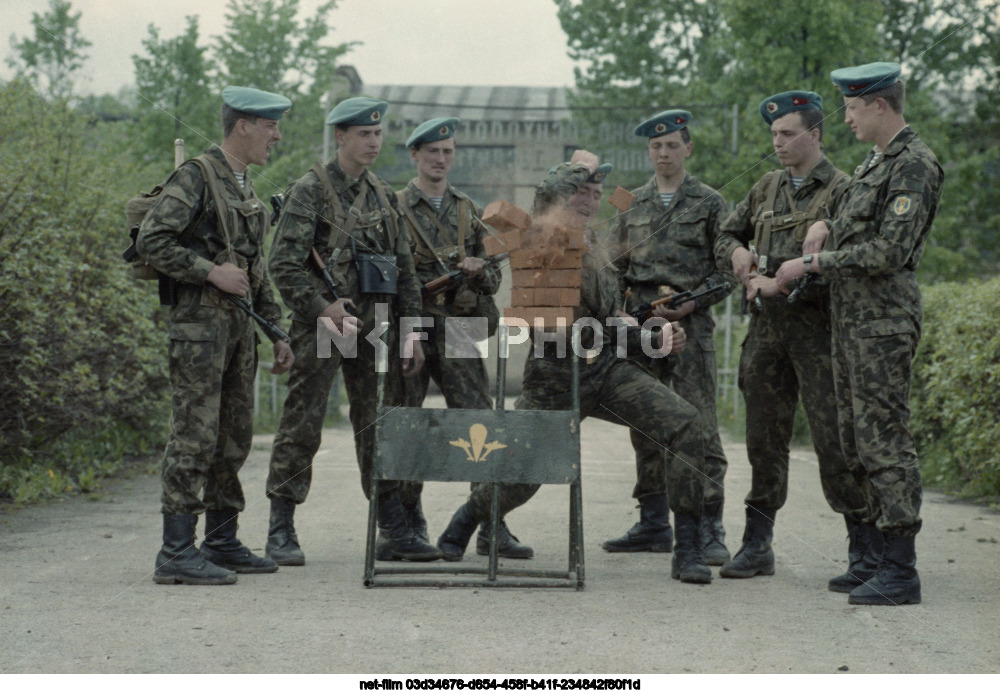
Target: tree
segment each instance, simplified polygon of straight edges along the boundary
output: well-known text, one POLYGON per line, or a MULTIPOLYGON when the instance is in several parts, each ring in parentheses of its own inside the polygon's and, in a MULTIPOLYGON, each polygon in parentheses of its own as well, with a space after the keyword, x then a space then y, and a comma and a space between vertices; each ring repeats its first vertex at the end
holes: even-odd
POLYGON ((224 35, 215 38, 215 58, 220 67, 220 83, 254 87, 283 94, 293 100, 292 110, 280 121, 284 140, 273 153, 266 174, 269 183, 258 188, 262 196, 266 196, 298 177, 306 167, 318 159, 321 147, 323 118, 321 97, 330 88, 337 61, 354 46, 354 42, 332 45, 326 43, 331 25, 329 16, 337 4, 332 0, 320 6, 312 17, 298 19, 299 0, 229 0, 224 35))
POLYGON ((663 108, 680 107, 692 110, 695 147, 692 170, 731 201, 740 200, 763 172, 774 167, 769 137, 757 111, 760 100, 777 91, 806 88, 823 95, 827 121, 823 143, 836 165, 850 171, 867 149, 842 124, 842 98, 830 83, 829 72, 837 67, 883 60, 902 61, 908 88, 906 115, 944 163, 947 171, 942 205, 921 271, 926 276, 949 279, 957 272, 994 272, 1000 269, 1000 243, 993 231, 997 175, 996 136, 985 137, 969 115, 977 103, 990 104, 981 110, 986 120, 996 126, 998 52, 997 3, 980 0, 865 0, 851 4, 836 0, 793 0, 764 4, 751 0, 679 0, 667 4, 659 0, 554 0, 568 40, 569 56, 583 63, 576 71, 577 92, 572 98, 581 122, 592 127, 612 119, 631 125, 663 108), (733 104, 738 112, 739 141, 735 153, 728 142, 733 104))
POLYGON ((189 16, 184 34, 171 39, 161 39, 159 31, 153 24, 148 27, 148 35, 143 42, 147 55, 132 55, 135 66, 139 114, 137 127, 144 154, 149 159, 163 162, 164 167, 172 161, 172 145, 175 139, 181 138, 189 141, 189 148, 198 153, 218 139, 218 95, 214 91, 205 47, 198 47, 199 33, 197 16, 189 16))
POLYGON ((71 3, 66 0, 50 0, 49 11, 43 15, 33 12, 34 39, 24 38, 19 41, 12 35, 10 41, 16 57, 8 58, 6 63, 39 89, 58 99, 68 98, 73 93, 73 80, 86 58, 86 50, 92 44, 80 34, 79 27, 80 13, 71 14, 71 3))

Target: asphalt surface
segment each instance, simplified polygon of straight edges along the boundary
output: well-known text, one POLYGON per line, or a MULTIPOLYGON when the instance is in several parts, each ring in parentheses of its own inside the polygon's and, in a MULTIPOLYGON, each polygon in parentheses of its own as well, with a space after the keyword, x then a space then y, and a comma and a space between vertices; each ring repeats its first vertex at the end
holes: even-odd
MULTIPOLYGON (((607 554, 599 543, 626 530, 639 515, 630 496, 635 470, 626 429, 590 418, 582 426, 586 582, 584 590, 556 588, 365 588, 362 579, 367 509, 360 487, 349 426, 328 430, 315 464, 312 493, 295 517, 308 565, 268 575, 241 576, 236 585, 216 587, 160 586, 150 580, 160 540, 159 483, 157 475, 142 475, 113 483, 92 498, 76 497, 25 509, 0 508, 0 674, 23 673, 521 673, 998 673, 1000 664, 1000 514, 988 508, 926 492, 917 549, 924 596, 921 606, 851 607, 845 595, 827 592, 826 580, 844 570, 847 546, 843 521, 824 503, 812 451, 794 449, 789 502, 779 515, 775 535, 776 575, 748 580, 719 579, 704 587, 669 579, 669 554, 607 554)), ((566 568, 569 487, 547 486, 508 519, 513 532, 536 550, 532 568, 566 568)), ((240 536, 252 549, 263 551, 269 507, 263 493, 271 437, 260 436, 242 474, 249 505, 240 518, 240 536)), ((742 445, 726 444, 730 464, 725 515, 730 551, 738 549, 743 523, 742 499, 749 487, 749 468, 742 445)), ((439 534, 468 491, 461 483, 428 483, 423 499, 432 537, 439 534)), ((473 552, 463 562, 485 565, 473 552)))

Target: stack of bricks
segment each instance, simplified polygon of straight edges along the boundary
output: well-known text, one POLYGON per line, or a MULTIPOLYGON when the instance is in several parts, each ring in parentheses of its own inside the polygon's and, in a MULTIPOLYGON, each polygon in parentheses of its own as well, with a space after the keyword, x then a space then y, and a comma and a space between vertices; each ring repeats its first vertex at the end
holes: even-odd
POLYGON ((483 221, 499 231, 499 235, 484 242, 488 256, 508 252, 512 276, 511 307, 505 308, 503 313, 506 324, 520 319, 532 327, 554 328, 571 326, 574 320, 574 308, 580 304, 580 293, 582 258, 587 249, 583 229, 571 228, 555 220, 532 220, 527 213, 502 200, 489 204, 483 213, 483 221))

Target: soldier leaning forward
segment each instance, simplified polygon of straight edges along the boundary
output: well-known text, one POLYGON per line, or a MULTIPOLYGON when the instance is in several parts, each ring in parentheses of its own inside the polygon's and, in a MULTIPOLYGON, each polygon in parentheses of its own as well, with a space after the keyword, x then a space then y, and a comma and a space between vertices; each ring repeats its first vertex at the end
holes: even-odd
MULTIPOLYGON (((617 355, 615 326, 603 330, 602 347, 581 366, 580 385, 581 417, 593 416, 627 426, 637 435, 650 438, 667 461, 664 481, 676 519, 677 529, 671 576, 685 582, 710 583, 712 573, 703 560, 700 527, 704 490, 704 437, 698 422, 697 411, 636 362, 617 355)), ((600 198, 601 183, 590 178, 598 169, 596 156, 578 151, 573 163, 560 165, 536 188, 534 211, 536 215, 565 214, 565 223, 585 226, 594 218, 600 198)), ((517 409, 570 409, 571 351, 567 349, 561 357, 555 343, 547 341, 541 355, 533 347, 526 361, 521 397, 516 402, 517 409)), ((608 318, 619 314, 620 305, 617 274, 610 263, 610 255, 594 247, 584 255, 581 277, 581 302, 575 312, 577 318, 592 317, 605 326, 608 318)), ((438 543, 444 552, 461 555, 478 523, 490 517, 491 494, 481 487, 458 509, 438 543)), ((539 489, 537 485, 517 484, 500 488, 500 516, 525 503, 539 489)), ((627 328, 628 351, 639 352, 643 338, 651 345, 663 338, 644 334, 635 324, 627 328)), ((583 344, 594 344, 592 335, 583 335, 583 344)))
POLYGON ((746 445, 752 472, 751 488, 746 498, 746 522, 741 550, 719 570, 722 577, 741 578, 774 574, 775 564, 771 543, 776 513, 786 502, 788 487, 789 449, 797 403, 800 399, 809 424, 824 494, 831 507, 845 518, 851 540, 849 572, 830 581, 830 590, 843 590, 863 568, 860 544, 868 539, 864 526, 865 499, 842 452, 836 422, 836 404, 828 397, 833 388, 830 348, 829 286, 811 278, 792 301, 778 292, 772 275, 789 258, 798 258, 809 224, 833 215, 850 179, 835 167, 822 153, 823 114, 821 97, 813 92, 793 91, 772 95, 760 104, 760 114, 770 127, 776 155, 785 168, 765 174, 722 224, 716 247, 720 267, 730 267, 744 285, 750 307, 755 305, 740 360, 739 385, 746 404, 746 445))
MULTIPOLYGON (((719 226, 727 211, 725 202, 717 192, 686 172, 685 163, 694 148, 689 129, 691 113, 681 110, 668 110, 652 117, 635 127, 635 135, 647 138, 647 149, 655 174, 647 184, 633 191, 636 200, 620 218, 616 261, 624 287, 630 294, 627 311, 667 294, 689 290, 697 292, 726 281, 716 267, 713 250, 719 226)), ((708 469, 703 533, 708 564, 719 565, 729 558, 723 525, 724 479, 727 463, 719 435, 716 411, 716 360, 711 305, 725 298, 727 292, 720 292, 707 299, 687 301, 674 310, 658 307, 653 315, 680 322, 689 337, 685 351, 661 361, 644 363, 667 385, 699 411, 706 438, 706 462, 708 469)), ((603 543, 603 549, 614 552, 670 551, 671 541, 667 502, 662 484, 663 454, 645 437, 633 435, 632 443, 636 452, 637 482, 632 495, 640 502, 640 520, 622 536, 603 543)))
MULTIPOLYGON (((236 537, 237 515, 245 506, 238 473, 249 452, 252 437, 253 387, 257 365, 257 339, 252 318, 224 299, 223 292, 249 298, 259 315, 276 322, 281 311, 272 294, 262 253, 268 213, 253 191, 246 164, 265 165, 271 148, 280 138, 277 121, 292 104, 282 96, 247 88, 227 87, 223 92, 222 116, 224 137, 221 147, 212 146, 200 159, 208 175, 214 177, 214 196, 198 162, 186 162, 173 174, 142 223, 135 244, 140 255, 159 272, 176 282, 176 302, 169 313, 169 364, 173 393, 169 436, 162 467, 163 546, 156 559, 154 579, 157 583, 223 584, 236 582, 236 573, 274 572, 279 567, 271 560, 254 556, 236 537), (206 519, 205 539, 200 552, 193 547, 197 515, 204 510, 206 519)), ((274 372, 285 372, 294 359, 287 342, 276 342, 274 372)))
MULTIPOLYGON (((297 355, 271 457, 266 492, 271 501, 271 518, 266 553, 282 565, 301 565, 305 561, 293 525, 294 506, 304 502, 310 487, 312 461, 320 445, 327 400, 338 369, 342 367, 363 490, 370 497, 377 398, 376 350, 368 339, 355 339, 356 354, 343 354, 335 345, 327 358, 317 351, 318 337, 318 319, 330 319, 345 335, 360 328, 376 331, 381 320, 388 320, 389 329, 381 338, 391 347, 384 404, 403 404, 403 375, 415 373, 423 363, 423 352, 410 332, 400 353, 400 317, 418 317, 421 309, 420 288, 395 195, 387 183, 368 170, 382 148, 382 119, 387 103, 355 96, 338 104, 330 113, 326 123, 333 126, 338 151, 326 164, 315 166, 293 185, 282 209, 268 265, 285 303, 293 312, 291 339, 297 355), (337 296, 325 285, 311 258, 316 247, 334 279, 337 296)), ((440 559, 438 549, 414 535, 417 509, 402 506, 399 491, 409 483, 386 481, 380 485, 378 524, 394 557, 415 560, 440 559)))

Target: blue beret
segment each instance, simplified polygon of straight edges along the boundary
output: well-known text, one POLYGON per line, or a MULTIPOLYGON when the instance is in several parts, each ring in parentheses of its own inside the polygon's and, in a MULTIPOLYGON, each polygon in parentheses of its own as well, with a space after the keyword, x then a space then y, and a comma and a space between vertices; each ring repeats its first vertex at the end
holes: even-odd
MULTIPOLYGON (((588 177, 584 182, 591 183, 603 183, 604 178, 613 170, 613 166, 609 163, 600 164, 595 172, 588 177)), ((552 176, 563 167, 572 167, 573 165, 568 162, 563 162, 565 163, 554 166, 549 170, 548 175, 552 176)))
POLYGON ((439 141, 454 137, 457 125, 460 121, 456 118, 437 118, 426 121, 416 127, 404 145, 409 148, 422 143, 427 143, 439 141))
POLYGON ((771 96, 760 103, 759 110, 762 117, 769 125, 779 118, 792 112, 804 110, 822 110, 822 97, 814 92, 804 91, 788 91, 771 96))
POLYGON ((228 86, 222 92, 223 102, 232 108, 253 115, 273 120, 280 120, 283 114, 291 108, 291 101, 284 96, 248 87, 228 86))
POLYGON ((896 83, 901 75, 901 64, 890 62, 876 62, 858 66, 834 70, 829 74, 833 82, 841 91, 844 96, 859 96, 884 89, 896 83))
POLYGON ((387 102, 377 100, 366 97, 351 97, 340 102, 331 110, 326 120, 326 124, 330 125, 351 126, 376 125, 380 124, 383 115, 388 106, 387 102))
POLYGON ((669 110, 660 113, 639 124, 633 131, 636 136, 651 138, 662 136, 686 127, 691 119, 691 114, 683 110, 669 110))

